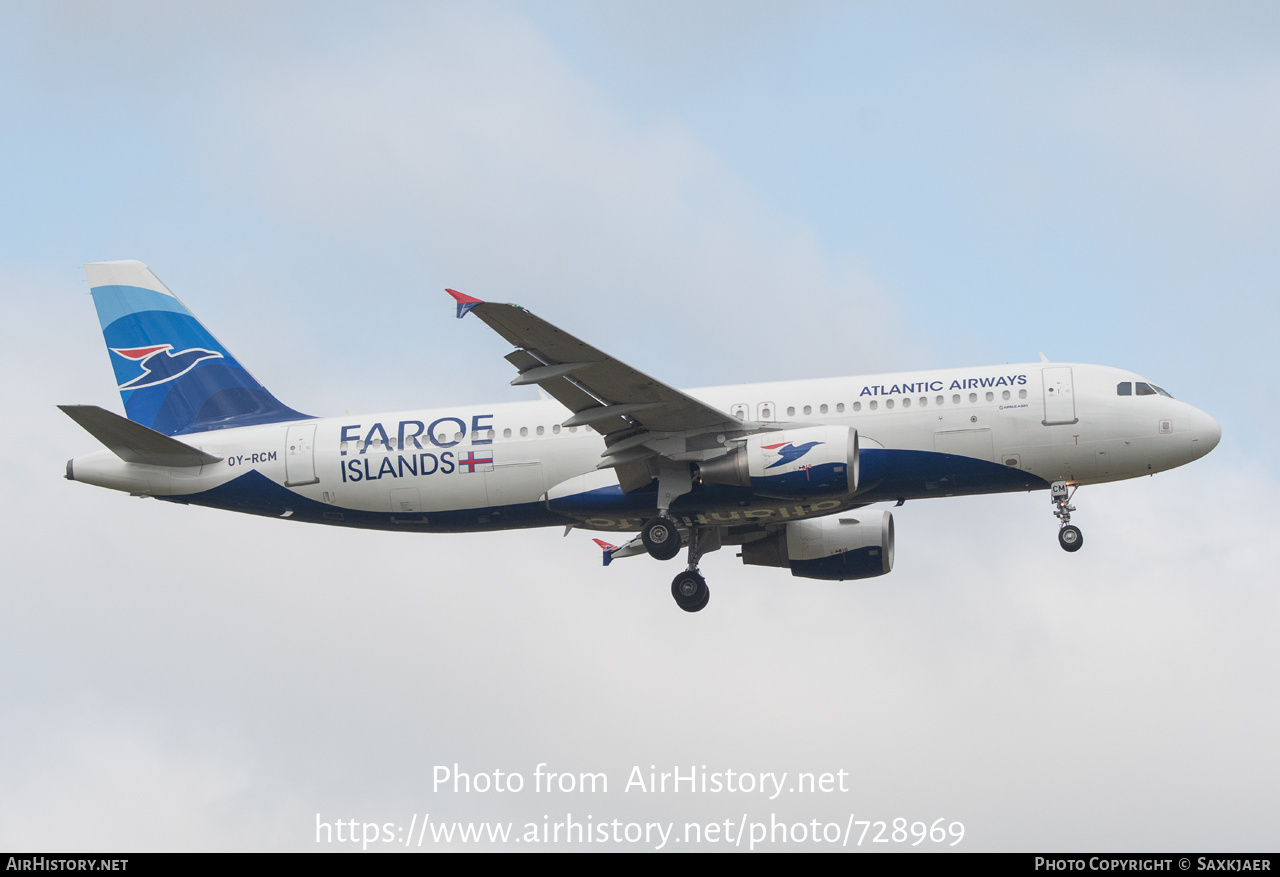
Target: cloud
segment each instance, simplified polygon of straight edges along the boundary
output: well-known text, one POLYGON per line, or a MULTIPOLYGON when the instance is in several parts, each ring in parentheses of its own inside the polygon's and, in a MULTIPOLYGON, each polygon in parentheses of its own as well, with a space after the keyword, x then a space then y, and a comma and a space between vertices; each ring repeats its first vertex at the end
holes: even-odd
MULTIPOLYGON (((859 583, 816 583, 741 564, 728 549, 705 560, 713 600, 698 617, 678 612, 667 593, 675 565, 637 558, 604 568, 586 534, 549 531, 422 537, 302 526, 126 497, 60 479, 65 459, 95 444, 51 405, 64 401, 119 405, 80 276, 10 257, 0 270, 5 279, 4 361, 11 373, 0 477, 6 499, 2 684, 10 718, 0 733, 0 840, 8 847, 314 849, 315 817, 402 823, 427 811, 441 818, 534 821, 569 811, 605 818, 721 821, 728 818, 963 820, 966 849, 1248 847, 1273 836, 1277 657, 1269 622, 1277 613, 1266 527, 1276 486, 1263 461, 1218 452, 1186 470, 1081 492, 1085 550, 1064 556, 1043 493, 909 503, 897 511, 899 559, 891 576, 859 583), (712 770, 848 772, 851 791, 827 796, 668 795, 620 791, 632 769, 705 766, 712 770), (436 765, 532 773, 544 761, 552 770, 606 772, 612 788, 606 796, 457 794, 432 789, 436 765)), ((178 122, 157 148, 207 222, 180 253, 186 283, 155 267, 196 310, 251 342, 229 341, 249 363, 276 356, 280 372, 333 407, 345 403, 317 361, 339 360, 346 391, 397 392, 499 358, 502 344, 451 340, 424 352, 392 252, 411 250, 415 282, 503 291, 664 379, 697 372, 708 381, 917 366, 924 355, 878 298, 887 294, 856 254, 822 246, 816 223, 769 208, 688 120, 634 114, 516 10, 436 7, 313 41, 247 39, 234 64, 215 62, 234 33, 188 43, 197 62, 148 90, 135 69, 118 86, 178 122), (337 313, 311 360, 297 328, 337 313), (434 352, 452 368, 426 369, 434 352)), ((120 232, 96 193, 85 209, 107 228, 71 239, 87 249, 120 232)), ((176 12, 148 37, 201 30, 176 12)), ((1021 301, 982 313, 1001 332, 1021 301)), ((1190 312, 1177 324, 1190 338, 1204 323, 1190 312)), ((153 167, 124 166, 159 186, 153 167)))
POLYGON ((708 383, 742 370, 705 353, 738 344, 796 350, 814 343, 847 350, 845 339, 857 331, 861 343, 827 368, 847 370, 887 352, 885 344, 857 328, 893 320, 882 290, 854 252, 827 253, 803 221, 778 215, 758 202, 689 127, 672 117, 641 121, 630 118, 587 81, 523 18, 490 10, 475 16, 455 11, 424 16, 368 52, 291 59, 290 65, 255 68, 223 118, 233 119, 200 160, 229 180, 254 179, 252 197, 283 220, 311 225, 316 235, 366 248, 392 246, 421 255, 424 272, 484 297, 536 303, 540 312, 570 314, 591 329, 656 326, 636 348, 644 361, 705 362, 708 383), (836 311, 858 315, 843 325, 820 317, 836 311), (766 322, 775 330, 768 346, 759 331, 766 322))

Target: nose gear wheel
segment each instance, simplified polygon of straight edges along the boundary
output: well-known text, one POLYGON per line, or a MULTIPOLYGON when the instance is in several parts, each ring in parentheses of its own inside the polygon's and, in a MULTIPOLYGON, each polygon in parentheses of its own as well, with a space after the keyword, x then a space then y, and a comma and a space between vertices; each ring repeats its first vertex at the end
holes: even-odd
POLYGON ((1051 500, 1055 506, 1054 514, 1060 521, 1058 540, 1061 547, 1068 552, 1075 552, 1083 546, 1083 536, 1079 527, 1070 524, 1070 515, 1077 509, 1069 503, 1077 488, 1069 488, 1065 481, 1056 481, 1051 486, 1051 500))

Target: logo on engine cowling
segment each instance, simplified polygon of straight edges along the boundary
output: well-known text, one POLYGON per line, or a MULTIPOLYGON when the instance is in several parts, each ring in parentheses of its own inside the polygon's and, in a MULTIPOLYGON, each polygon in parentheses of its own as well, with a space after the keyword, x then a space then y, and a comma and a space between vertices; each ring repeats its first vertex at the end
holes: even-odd
POLYGON ((779 459, 764 468, 769 469, 790 464, 801 458, 814 447, 824 443, 815 441, 797 445, 791 442, 787 442, 768 445, 761 445, 762 450, 774 452, 778 455, 779 459))

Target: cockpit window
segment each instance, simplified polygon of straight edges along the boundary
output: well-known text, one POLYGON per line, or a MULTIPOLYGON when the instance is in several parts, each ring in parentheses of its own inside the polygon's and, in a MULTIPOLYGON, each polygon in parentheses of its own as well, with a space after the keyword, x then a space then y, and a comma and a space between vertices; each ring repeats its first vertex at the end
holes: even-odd
POLYGON ((1173 398, 1171 394, 1159 386, 1145 382, 1133 382, 1125 381, 1117 384, 1117 395, 1124 396, 1135 395, 1134 389, 1136 386, 1136 396, 1162 395, 1168 398, 1173 398))

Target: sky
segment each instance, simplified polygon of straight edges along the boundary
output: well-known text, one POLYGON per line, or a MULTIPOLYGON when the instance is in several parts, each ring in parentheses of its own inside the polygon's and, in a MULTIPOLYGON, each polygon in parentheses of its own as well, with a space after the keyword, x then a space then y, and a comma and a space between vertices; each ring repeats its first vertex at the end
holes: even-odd
POLYGON ((589 823, 623 835, 558 848, 650 850, 662 843, 616 826, 783 824, 755 849, 829 849, 825 826, 904 819, 906 838, 848 848, 1040 851, 1274 851, 1280 780, 1276 573, 1267 548, 1272 499, 1280 190, 1280 9, 1268 3, 739 3, 7 3, 0 6, 0 297, 0 358, 9 374, 1 435, 5 573, 0 584, 0 849, 41 851, 527 849, 532 840, 400 842, 412 825, 589 823), (1062 553, 1045 493, 911 502, 896 510, 896 569, 877 580, 828 584, 743 565, 727 550, 703 560, 713 600, 695 616, 672 606, 669 568, 643 556, 604 568, 588 535, 551 530, 432 537, 326 529, 138 499, 62 480, 64 462, 97 444, 53 406, 81 402, 121 411, 81 264, 118 258, 143 260, 286 405, 321 416, 533 398, 531 388, 511 388, 505 345, 477 322, 456 322, 444 287, 522 305, 666 383, 685 387, 1038 360, 1100 363, 1135 370, 1219 419, 1223 442, 1203 461, 1151 478, 1081 489, 1075 501, 1084 550, 1062 553), (628 782, 640 774, 694 771, 740 781, 732 791, 657 793, 628 782), (833 790, 764 794, 742 778, 787 774, 831 774, 833 790), (521 791, 456 790, 442 775, 521 775, 521 791), (538 773, 605 776, 608 789, 536 790, 538 773), (912 843, 914 824, 963 825, 963 839, 912 843))

